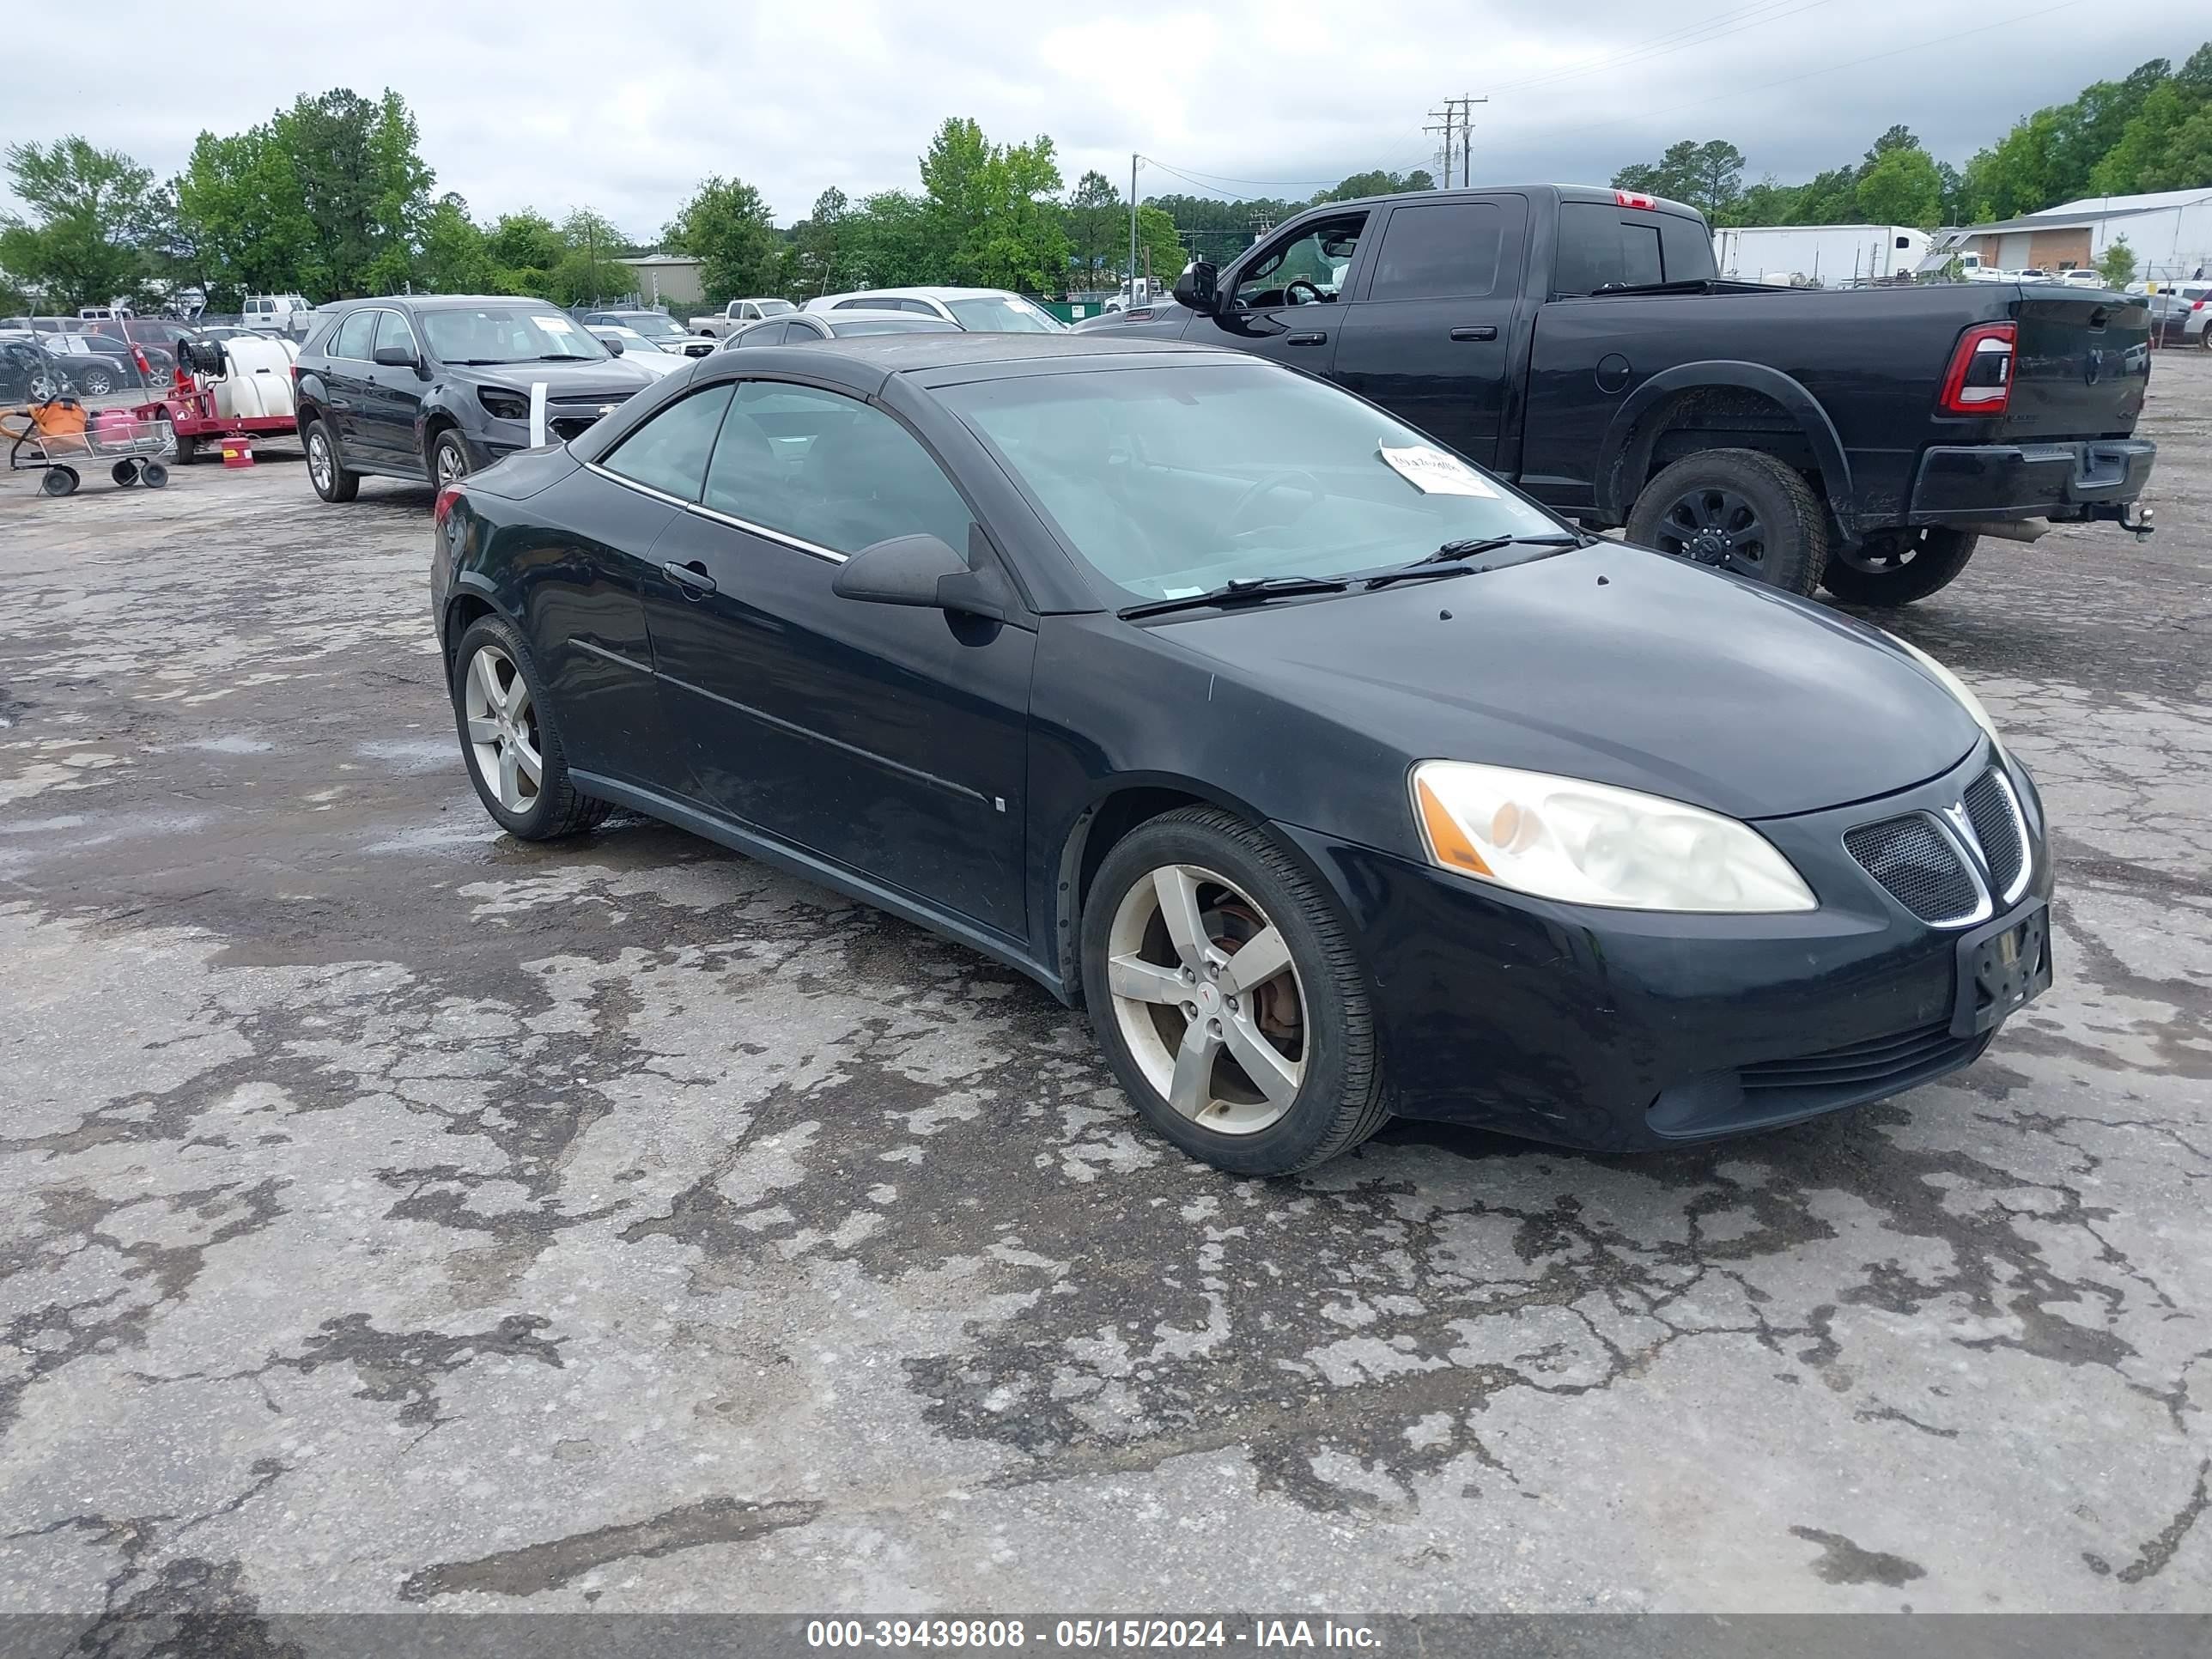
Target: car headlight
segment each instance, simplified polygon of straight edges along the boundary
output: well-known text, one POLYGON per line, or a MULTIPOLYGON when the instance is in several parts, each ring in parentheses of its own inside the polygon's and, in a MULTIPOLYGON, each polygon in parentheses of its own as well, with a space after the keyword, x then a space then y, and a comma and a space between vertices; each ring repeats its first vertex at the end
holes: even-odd
POLYGON ((1686 804, 1582 780, 1467 763, 1431 760, 1416 766, 1412 775, 1413 805, 1428 853, 1439 866, 1537 896, 1580 904, 1681 913, 1777 913, 1814 910, 1818 902, 1798 872, 1772 845, 1744 823, 1686 804))
POLYGON ((487 386, 478 389, 478 399, 487 411, 495 418, 509 420, 526 420, 529 417, 530 400, 528 395, 501 388, 487 386))
POLYGON ((1994 721, 1978 699, 1951 670, 1911 642, 1885 630, 1885 634, 1949 691, 1989 738, 2000 759, 2006 757, 2005 746, 1994 721))

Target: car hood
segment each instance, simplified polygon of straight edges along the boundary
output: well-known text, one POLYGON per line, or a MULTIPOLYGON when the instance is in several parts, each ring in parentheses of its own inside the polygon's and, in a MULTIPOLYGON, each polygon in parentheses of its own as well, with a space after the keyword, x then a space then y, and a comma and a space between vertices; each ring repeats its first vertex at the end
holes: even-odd
POLYGON ((557 399, 605 398, 619 401, 653 384, 657 376, 619 357, 576 363, 550 362, 445 366, 445 377, 457 384, 515 390, 526 393, 532 382, 544 382, 550 398, 557 399))
POLYGON ((1782 816, 1848 804, 1904 789, 1953 767, 1981 739, 1978 726, 1954 696, 1887 635, 1806 600, 1620 543, 1603 543, 1524 564, 1307 603, 1275 603, 1154 627, 1178 645, 1213 659, 1243 682, 1360 732, 1406 759, 1457 758, 1580 777, 1685 801, 1743 819, 1782 816))

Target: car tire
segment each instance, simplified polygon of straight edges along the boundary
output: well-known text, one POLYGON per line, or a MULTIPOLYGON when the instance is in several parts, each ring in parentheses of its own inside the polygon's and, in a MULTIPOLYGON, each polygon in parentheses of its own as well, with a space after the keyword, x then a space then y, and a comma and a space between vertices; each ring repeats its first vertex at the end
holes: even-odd
POLYGON ((1627 517, 1626 536, 1630 542, 1802 595, 1813 594, 1828 559, 1826 511, 1802 476, 1774 456, 1750 449, 1724 448, 1699 452, 1665 467, 1645 485, 1627 517))
POLYGON ((432 444, 428 459, 431 483, 440 489, 468 477, 471 469, 467 447, 458 432, 449 428, 440 433, 432 444))
POLYGON ((1832 550, 1821 581, 1830 593, 1845 603, 1875 607, 1899 605, 1923 599, 1946 586, 1963 571, 1978 544, 1978 536, 1949 528, 1927 527, 1875 532, 1855 547, 1832 550))
POLYGON ((89 368, 81 372, 78 378, 81 389, 88 397, 100 397, 106 395, 114 390, 114 379, 106 370, 96 368, 89 368))
POLYGON ((546 697, 544 683, 519 632, 502 618, 486 615, 466 629, 454 653, 451 696, 465 762, 486 811, 502 828, 522 841, 547 841, 589 829, 606 817, 611 805, 578 793, 571 781, 554 710, 546 697))
POLYGON ((1144 823, 1107 853, 1085 903, 1080 941, 1083 988, 1098 1042, 1113 1071, 1140 1114, 1165 1138, 1194 1158, 1239 1176, 1279 1176, 1313 1166, 1358 1146, 1389 1115, 1367 981, 1347 931, 1326 893, 1267 835, 1229 812, 1191 807, 1144 823), (1236 957, 1255 945, 1273 970, 1254 981, 1237 976, 1236 957))
POLYGON ((327 423, 319 418, 309 422, 305 441, 306 454, 311 483, 319 496, 326 502, 340 504, 353 501, 358 495, 360 476, 344 469, 334 435, 327 423))

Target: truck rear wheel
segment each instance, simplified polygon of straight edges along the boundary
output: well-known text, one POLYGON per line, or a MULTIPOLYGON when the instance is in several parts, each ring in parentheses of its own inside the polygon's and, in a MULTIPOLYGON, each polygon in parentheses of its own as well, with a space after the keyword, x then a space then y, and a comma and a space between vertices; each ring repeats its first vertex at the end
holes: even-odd
POLYGON ((1829 554, 1825 510, 1802 477, 1782 461, 1760 451, 1721 447, 1692 454, 1664 468, 1647 483, 1628 515, 1626 530, 1628 541, 1809 597, 1819 583, 1829 554))
POLYGON ((1821 581, 1831 594, 1847 603, 1871 606, 1900 605, 1924 598, 1948 585, 1965 568, 1978 544, 1979 537, 1948 528, 1926 527, 1875 532, 1856 546, 1833 550, 1821 581))

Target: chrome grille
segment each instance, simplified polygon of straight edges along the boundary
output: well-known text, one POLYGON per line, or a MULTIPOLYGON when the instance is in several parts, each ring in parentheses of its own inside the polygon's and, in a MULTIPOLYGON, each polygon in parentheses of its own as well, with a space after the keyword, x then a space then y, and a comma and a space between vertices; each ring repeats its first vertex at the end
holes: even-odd
POLYGON ((1955 845, 1923 814, 1913 813, 1850 830, 1843 839, 1852 858, 1917 919, 1933 924, 1954 924, 1973 918, 1983 906, 1983 894, 1955 845))
POLYGON ((2006 782, 1995 769, 1984 773, 1965 793, 1963 804, 1989 869, 1992 885, 2000 895, 2010 896, 2023 870, 2025 849, 2020 821, 2006 782))

